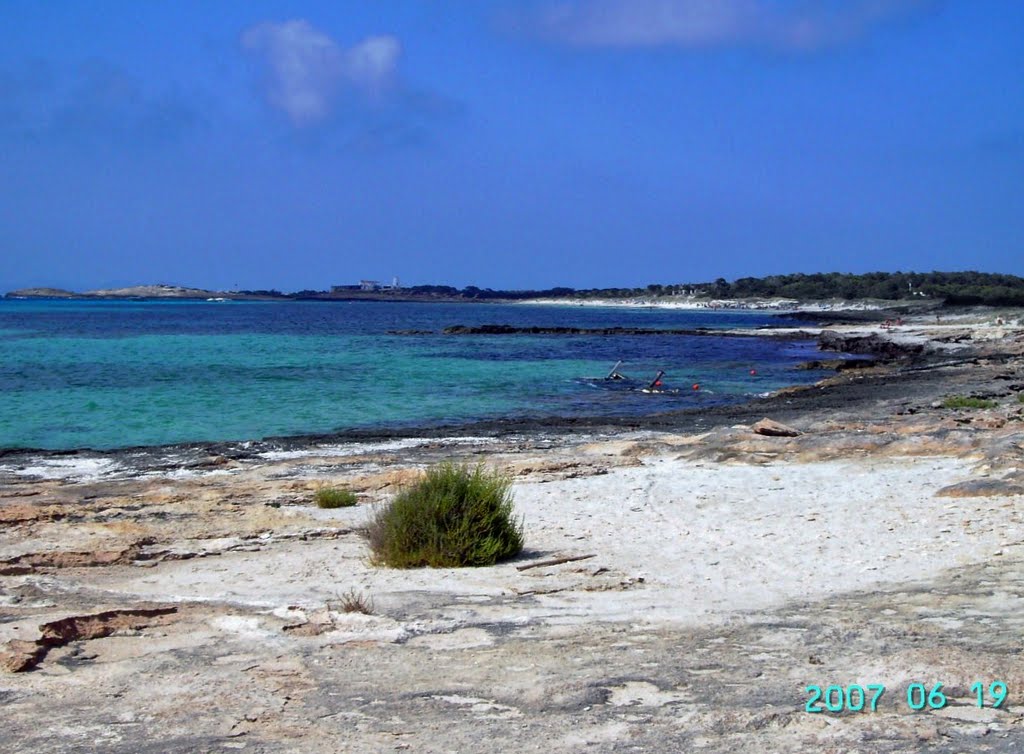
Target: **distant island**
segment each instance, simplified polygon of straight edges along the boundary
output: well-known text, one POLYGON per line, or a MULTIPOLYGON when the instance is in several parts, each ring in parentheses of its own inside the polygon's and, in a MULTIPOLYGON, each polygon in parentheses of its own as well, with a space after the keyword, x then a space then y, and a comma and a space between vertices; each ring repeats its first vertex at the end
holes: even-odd
POLYGON ((626 301, 659 305, 683 302, 699 306, 736 306, 742 302, 875 301, 945 305, 1024 306, 1024 278, 1005 274, 964 271, 956 272, 902 273, 878 272, 861 274, 829 273, 774 275, 760 278, 746 277, 731 281, 720 278, 712 282, 672 284, 651 284, 641 288, 578 289, 561 287, 539 290, 497 290, 472 286, 461 288, 445 285, 422 285, 403 287, 367 281, 352 285, 336 285, 327 290, 304 290, 288 293, 274 289, 221 291, 165 284, 135 286, 79 292, 49 287, 24 288, 6 293, 8 299, 112 299, 273 300, 360 301, 494 302, 534 301, 572 302, 626 301))

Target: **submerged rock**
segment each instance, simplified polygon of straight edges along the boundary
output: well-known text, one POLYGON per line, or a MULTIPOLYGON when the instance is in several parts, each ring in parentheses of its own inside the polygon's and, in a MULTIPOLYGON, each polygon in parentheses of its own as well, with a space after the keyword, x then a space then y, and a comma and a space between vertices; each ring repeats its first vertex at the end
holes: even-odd
POLYGON ((540 334, 549 335, 699 335, 710 332, 705 328, 687 329, 661 329, 622 327, 596 328, 585 328, 562 326, 516 326, 500 324, 483 324, 478 326, 454 325, 444 328, 442 332, 446 335, 468 334, 473 335, 510 335, 521 334, 536 335, 540 334))
POLYGON ((725 330, 702 327, 682 329, 673 329, 622 327, 588 328, 561 326, 516 326, 501 324, 463 325, 459 324, 446 327, 441 332, 445 335, 589 335, 612 336, 707 336, 740 338, 747 337, 784 337, 788 340, 803 339, 814 336, 804 332, 775 333, 769 328, 754 330, 725 330))
POLYGON ((874 359, 868 358, 860 358, 858 359, 840 359, 814 360, 803 362, 797 365, 794 369, 801 370, 811 370, 822 369, 833 370, 838 372, 855 369, 863 369, 876 366, 878 362, 874 359))

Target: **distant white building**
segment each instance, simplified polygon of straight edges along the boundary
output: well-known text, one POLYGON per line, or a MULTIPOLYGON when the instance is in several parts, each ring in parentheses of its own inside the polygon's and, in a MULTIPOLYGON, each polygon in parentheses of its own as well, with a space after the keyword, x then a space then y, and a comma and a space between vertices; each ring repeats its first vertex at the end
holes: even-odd
POLYGON ((360 280, 358 288, 363 291, 399 290, 401 286, 400 285, 399 278, 395 276, 390 284, 383 284, 379 281, 373 280, 360 280))

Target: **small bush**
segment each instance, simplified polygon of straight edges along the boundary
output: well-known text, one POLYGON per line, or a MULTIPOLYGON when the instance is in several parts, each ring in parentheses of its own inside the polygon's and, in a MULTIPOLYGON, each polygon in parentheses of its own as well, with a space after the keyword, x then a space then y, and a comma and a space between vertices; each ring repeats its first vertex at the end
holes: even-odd
POLYGON ((1018 402, 1023 403, 1024 403, 1024 392, 1018 394, 1017 398, 1018 402))
POLYGON ((472 468, 451 463, 443 463, 428 469, 424 478, 400 491, 390 503, 378 510, 369 523, 366 534, 377 563, 398 568, 486 566, 519 554, 523 545, 522 523, 514 518, 510 477, 478 467, 472 468))
POLYGON ((314 496, 315 503, 319 508, 328 509, 332 509, 344 507, 350 507, 356 505, 357 501, 355 493, 344 488, 326 487, 317 490, 314 496))
POLYGON ((374 604, 372 598, 354 590, 350 589, 339 596, 338 608, 340 612, 349 613, 359 613, 371 616, 374 612, 374 604))
POLYGON ((943 403, 944 407, 950 409, 968 408, 983 409, 993 408, 997 406, 997 402, 992 400, 961 396, 952 396, 945 399, 943 403))

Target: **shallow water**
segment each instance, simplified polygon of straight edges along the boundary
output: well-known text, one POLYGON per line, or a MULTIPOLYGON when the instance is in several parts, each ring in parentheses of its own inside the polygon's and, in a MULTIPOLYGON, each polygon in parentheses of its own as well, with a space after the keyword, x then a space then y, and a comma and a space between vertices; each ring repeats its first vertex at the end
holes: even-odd
POLYGON ((813 342, 769 339, 674 336, 388 336, 387 330, 439 330, 447 325, 492 323, 581 327, 719 328, 780 323, 767 314, 550 306, 342 302, 43 301, 2 300, 0 310, 0 448, 109 448, 199 441, 240 440, 375 427, 461 422, 500 417, 627 416, 745 399, 786 385, 818 380, 820 374, 792 368, 817 353, 813 342), (621 358, 625 374, 645 379, 665 369, 664 387, 681 389, 679 395, 652 395, 597 387, 581 378, 603 375, 621 358))

